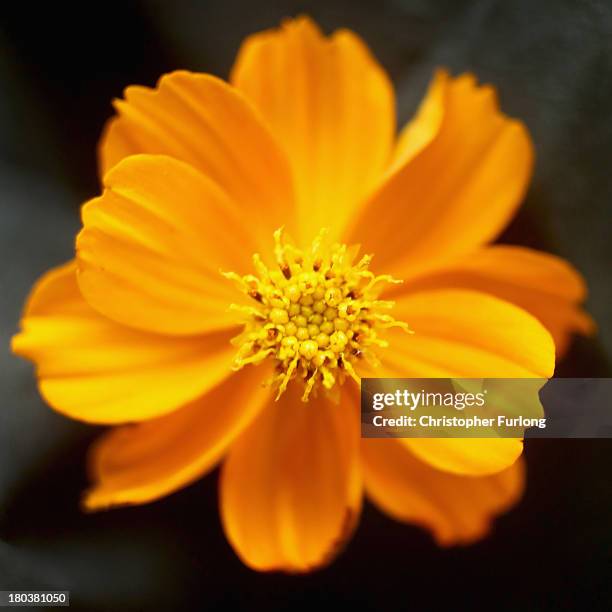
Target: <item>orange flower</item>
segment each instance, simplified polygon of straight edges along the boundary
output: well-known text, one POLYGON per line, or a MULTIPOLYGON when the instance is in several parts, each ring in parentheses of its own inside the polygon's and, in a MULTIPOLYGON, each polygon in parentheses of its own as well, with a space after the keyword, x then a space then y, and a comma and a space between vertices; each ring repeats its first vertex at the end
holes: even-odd
POLYGON ((86 422, 119 425, 100 439, 91 452, 92 485, 83 502, 87 510, 149 502, 174 492, 212 469, 221 459, 220 506, 226 536, 245 564, 260 570, 307 571, 330 560, 356 524, 364 491, 391 516, 428 527, 441 545, 469 542, 485 534, 493 516, 514 503, 524 483, 520 440, 360 440, 357 381, 361 375, 412 377, 550 377, 554 368, 554 342, 561 353, 573 332, 590 332, 592 321, 578 308, 586 292, 578 272, 558 258, 521 247, 488 246, 513 215, 525 192, 533 165, 532 146, 525 126, 500 112, 492 86, 478 86, 472 74, 453 78, 439 69, 415 118, 395 137, 393 88, 359 37, 344 29, 326 38, 307 17, 249 38, 242 46, 228 84, 212 76, 179 71, 162 77, 156 88, 128 87, 99 144, 103 194, 84 205, 75 261, 47 273, 30 295, 13 351, 36 362, 41 395, 60 413, 86 422))

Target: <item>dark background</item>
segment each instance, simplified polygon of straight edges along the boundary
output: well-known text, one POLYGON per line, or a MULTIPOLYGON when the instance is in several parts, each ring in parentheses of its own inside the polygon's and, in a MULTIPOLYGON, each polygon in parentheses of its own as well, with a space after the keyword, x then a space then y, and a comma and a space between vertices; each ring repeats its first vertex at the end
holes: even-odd
POLYGON ((80 203, 98 192, 95 147, 102 124, 111 113, 110 100, 131 83, 153 85, 162 73, 180 67, 226 76, 241 39, 248 33, 277 24, 282 17, 309 12, 327 31, 347 25, 364 37, 398 86, 399 120, 410 117, 435 66, 445 65, 457 72, 469 69, 498 88, 505 111, 527 122, 538 151, 536 174, 525 205, 501 240, 545 249, 570 259, 584 274, 592 292, 587 306, 601 327, 597 339, 580 339, 557 371, 563 376, 610 376, 608 357, 612 350, 610 210, 612 194, 612 3, 591 1, 493 1, 420 0, 293 2, 223 0, 211 2, 6 2, 0 8, 0 345, 0 485, 0 588, 71 589, 74 610, 200 609, 308 609, 320 605, 373 609, 611 610, 612 606, 612 440, 530 440, 525 447, 530 470, 527 493, 518 507, 497 521, 491 537, 469 548, 438 549, 423 530, 394 523, 366 504, 359 529, 343 555, 330 567, 305 577, 257 574, 242 566, 224 539, 217 514, 216 473, 163 501, 142 507, 84 516, 77 507, 85 483, 85 451, 98 430, 66 420, 45 407, 37 395, 30 366, 8 355, 7 346, 29 286, 44 269, 70 258, 80 203))

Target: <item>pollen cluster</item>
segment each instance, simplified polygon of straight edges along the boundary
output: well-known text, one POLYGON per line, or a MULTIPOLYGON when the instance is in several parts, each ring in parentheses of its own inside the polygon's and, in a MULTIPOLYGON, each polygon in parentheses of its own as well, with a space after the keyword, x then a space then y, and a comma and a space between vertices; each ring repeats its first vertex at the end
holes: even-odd
POLYGON ((286 240, 281 229, 274 233, 276 266, 268 268, 257 253, 253 257, 256 274, 241 276, 233 272, 223 272, 225 277, 236 282, 241 290, 252 299, 253 305, 231 305, 231 309, 244 317, 244 331, 232 341, 239 347, 233 366, 235 370, 270 359, 275 360, 275 374, 270 382, 277 390, 277 399, 286 389, 290 381, 295 380, 303 385, 303 402, 321 390, 331 391, 337 383, 342 384, 347 375, 360 382, 354 366, 358 360, 366 359, 375 365, 377 361, 372 348, 387 346, 387 342, 379 336, 380 329, 396 327, 409 331, 407 324, 394 319, 388 312, 393 306, 393 302, 377 299, 385 283, 401 283, 388 275, 376 276, 368 269, 372 258, 369 254, 355 262, 359 247, 327 243, 325 230, 321 231, 308 250, 303 251, 286 240))

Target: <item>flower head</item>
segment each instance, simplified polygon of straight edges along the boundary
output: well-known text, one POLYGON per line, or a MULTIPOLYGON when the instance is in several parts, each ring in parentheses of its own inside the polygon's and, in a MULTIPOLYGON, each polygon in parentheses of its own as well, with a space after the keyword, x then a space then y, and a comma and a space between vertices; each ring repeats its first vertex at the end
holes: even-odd
POLYGON ((502 115, 492 86, 479 86, 471 74, 454 77, 439 69, 416 115, 395 139, 393 89, 385 73, 356 34, 343 30, 326 37, 305 17, 245 40, 228 84, 212 76, 179 71, 162 77, 156 88, 128 87, 99 143, 103 194, 83 206, 75 260, 46 274, 32 290, 12 350, 35 361, 41 394, 57 411, 88 422, 116 425, 91 451, 92 486, 83 500, 87 510, 149 502, 182 488, 221 462, 220 507, 227 538, 245 563, 259 570, 307 571, 332 559, 357 522, 363 493, 391 516, 428 527, 441 545, 470 542, 487 532, 492 518, 520 496, 523 476, 521 440, 359 440, 358 381, 364 375, 387 377, 549 377, 573 332, 591 332, 592 322, 579 306, 586 292, 578 272, 558 258, 521 247, 489 245, 513 215, 527 187, 533 164, 532 144, 524 124, 502 115))

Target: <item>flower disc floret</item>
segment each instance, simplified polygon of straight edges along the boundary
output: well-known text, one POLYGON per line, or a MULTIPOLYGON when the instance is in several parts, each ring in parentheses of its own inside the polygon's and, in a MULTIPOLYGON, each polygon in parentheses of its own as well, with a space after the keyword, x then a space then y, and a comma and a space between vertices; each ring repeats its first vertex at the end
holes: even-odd
POLYGON ((251 306, 232 304, 231 308, 244 316, 244 331, 232 341, 239 347, 233 366, 235 370, 270 359, 275 360, 275 373, 270 383, 277 388, 277 399, 286 389, 290 381, 295 380, 303 385, 303 402, 321 390, 329 392, 348 377, 360 382, 355 367, 356 362, 365 358, 376 365, 375 347, 386 347, 388 342, 380 337, 380 330, 396 326, 409 332, 408 325, 393 318, 389 313, 395 303, 377 298, 385 284, 400 282, 387 275, 375 275, 368 269, 373 256, 365 255, 355 262, 359 248, 338 244, 327 245, 326 231, 322 230, 312 243, 310 250, 301 250, 288 241, 280 229, 274 233, 276 266, 269 268, 257 253, 253 257, 256 274, 241 276, 234 272, 223 272, 224 276, 236 282, 240 289, 254 301, 251 306))

